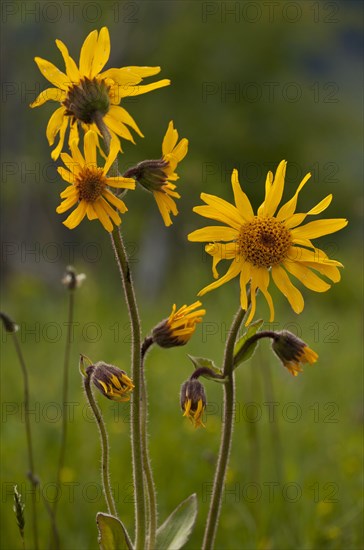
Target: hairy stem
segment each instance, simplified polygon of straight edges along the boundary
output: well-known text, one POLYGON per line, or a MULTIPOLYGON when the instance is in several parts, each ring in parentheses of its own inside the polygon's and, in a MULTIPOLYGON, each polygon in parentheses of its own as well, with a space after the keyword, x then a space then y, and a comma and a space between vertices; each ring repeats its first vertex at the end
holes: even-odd
POLYGON ((25 422, 28 457, 28 465, 29 469, 28 473, 28 477, 32 485, 33 489, 31 493, 32 501, 32 525, 34 545, 35 550, 39 549, 38 536, 37 505, 36 498, 36 491, 39 484, 39 480, 35 473, 34 466, 34 460, 32 440, 31 426, 29 413, 30 405, 30 398, 28 374, 26 366, 16 333, 17 332, 12 332, 13 340, 23 375, 24 389, 24 400, 25 422))
POLYGON ((222 430, 219 453, 217 462, 209 511, 205 529, 204 537, 202 547, 203 550, 210 550, 213 548, 217 530, 221 508, 221 504, 224 485, 229 458, 232 440, 234 415, 235 393, 235 387, 233 367, 234 363, 234 359, 233 355, 235 342, 237 337, 240 326, 244 319, 246 312, 239 307, 239 309, 232 323, 226 343, 223 366, 223 375, 228 379, 224 386, 223 425, 222 430))
POLYGON ((108 438, 105 424, 100 410, 95 400, 91 387, 91 381, 92 371, 83 378, 85 392, 90 406, 94 415, 99 430, 102 450, 101 469, 101 473, 104 495, 108 509, 108 513, 116 517, 117 515, 115 503, 110 485, 109 468, 109 453, 108 438))

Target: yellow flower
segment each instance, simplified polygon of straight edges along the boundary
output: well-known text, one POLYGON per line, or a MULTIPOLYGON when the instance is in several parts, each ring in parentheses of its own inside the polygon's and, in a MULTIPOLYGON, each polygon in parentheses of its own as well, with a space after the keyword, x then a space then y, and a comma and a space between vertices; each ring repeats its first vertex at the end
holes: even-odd
POLYGON ((188 149, 188 140, 184 137, 178 144, 178 132, 173 126, 173 121, 170 122, 162 144, 162 158, 157 160, 148 160, 141 162, 134 167, 127 171, 127 175, 132 176, 146 189, 153 193, 164 222, 167 227, 172 224, 170 213, 177 216, 178 212, 174 198, 180 198, 180 194, 175 191, 176 185, 170 182, 180 179, 175 171, 179 162, 186 156, 188 149))
POLYGON ((318 358, 318 354, 315 351, 308 347, 306 343, 296 336, 288 331, 284 330, 279 332, 275 332, 272 345, 273 350, 282 362, 283 366, 294 376, 297 376, 302 371, 301 364, 307 363, 312 364, 316 362, 318 358))
POLYGON ((60 107, 54 112, 48 123, 46 134, 49 144, 52 146, 59 132, 59 143, 52 152, 52 158, 56 160, 62 150, 66 131, 70 124, 69 144, 74 140, 79 138, 78 123, 86 129, 96 129, 95 120, 97 116, 102 116, 104 121, 110 132, 112 140, 116 140, 121 151, 120 141, 116 136, 134 142, 128 126, 143 137, 143 135, 132 117, 119 103, 123 98, 142 94, 170 84, 170 80, 165 79, 146 85, 140 85, 143 79, 160 73, 160 67, 140 67, 134 66, 119 68, 114 68, 101 72, 110 57, 110 39, 108 29, 104 26, 100 31, 94 30, 87 37, 82 46, 78 66, 69 54, 66 45, 61 41, 56 39, 56 44, 62 55, 64 60, 66 72, 64 73, 51 63, 36 56, 35 61, 44 77, 56 87, 49 88, 40 93, 30 107, 37 107, 50 100, 60 103, 60 107))
POLYGON ((274 320, 274 308, 272 298, 268 291, 270 280, 270 273, 275 284, 287 299, 296 313, 300 313, 304 307, 303 294, 291 283, 288 273, 295 277, 311 290, 324 293, 331 286, 319 277, 312 269, 336 283, 341 279, 338 267, 343 267, 340 262, 329 259, 323 251, 314 247, 310 239, 336 232, 347 225, 347 219, 330 219, 314 221, 301 226, 307 215, 317 215, 328 207, 332 199, 331 193, 307 213, 295 213, 298 195, 301 190, 310 177, 310 172, 302 180, 293 197, 276 212, 283 195, 286 161, 281 161, 274 177, 270 171, 266 177, 265 199, 255 215, 247 196, 240 187, 237 169, 232 172, 232 185, 235 202, 235 206, 218 197, 204 193, 200 194, 206 205, 195 207, 194 211, 204 217, 214 219, 227 225, 225 226, 211 226, 197 230, 189 234, 188 240, 200 242, 207 241, 206 251, 213 257, 213 276, 218 279, 217 264, 223 259, 232 260, 227 273, 215 282, 202 289, 198 295, 202 295, 218 287, 239 275, 240 279, 240 299, 242 308, 247 310, 248 304, 246 286, 250 281, 251 289, 251 309, 246 324, 250 323, 255 313, 256 305, 256 290, 260 289, 267 301, 270 309, 270 321, 274 320))
POLYGON ((201 322, 206 312, 205 308, 194 311, 202 305, 200 301, 197 301, 190 306, 184 305, 178 311, 174 303, 170 316, 155 327, 152 334, 153 341, 160 346, 165 348, 185 345, 189 341, 196 329, 196 324, 201 322))
POLYGON ((72 156, 62 152, 61 157, 68 170, 62 167, 57 168, 59 173, 65 181, 70 184, 60 195, 64 200, 56 209, 57 213, 63 213, 78 203, 76 208, 63 223, 70 229, 77 227, 86 215, 89 220, 98 219, 109 233, 113 230, 113 223, 118 226, 121 222, 121 218, 113 206, 123 213, 127 211, 124 202, 113 194, 108 187, 134 189, 136 184, 132 178, 116 177, 106 177, 107 173, 118 154, 118 147, 115 141, 111 143, 110 151, 103 168, 98 167, 96 159, 97 137, 95 131, 91 130, 86 133, 84 140, 84 157, 81 153, 75 141, 70 144, 72 156))
POLYGON ((92 381, 99 391, 106 397, 111 400, 118 402, 125 402, 130 400, 130 394, 134 388, 134 386, 131 380, 124 371, 114 366, 101 362, 99 362, 89 367, 86 372, 92 376, 92 381))
POLYGON ((196 379, 190 379, 182 385, 180 399, 181 408, 184 411, 183 416, 188 417, 196 429, 199 426, 205 427, 202 421, 202 416, 206 407, 206 398, 203 385, 196 379))

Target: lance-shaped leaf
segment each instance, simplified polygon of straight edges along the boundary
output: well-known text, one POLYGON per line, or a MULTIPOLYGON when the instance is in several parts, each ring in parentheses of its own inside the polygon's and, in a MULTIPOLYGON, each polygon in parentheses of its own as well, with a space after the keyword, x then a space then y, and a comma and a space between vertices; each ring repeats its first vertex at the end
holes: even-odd
POLYGON ((242 363, 246 361, 252 357, 255 351, 259 341, 253 341, 249 346, 249 339, 254 336, 263 324, 263 320, 257 320, 249 326, 247 330, 238 340, 235 345, 234 350, 234 369, 238 367, 242 363))
POLYGON ((223 373, 221 369, 216 366, 213 360, 206 358, 200 357, 196 357, 188 354, 189 359, 191 360, 196 369, 196 370, 201 369, 206 369, 206 371, 201 372, 201 376, 209 380, 213 380, 213 381, 221 383, 226 383, 227 379, 222 377, 223 373), (208 372, 209 369, 211 372, 211 376, 208 372))
POLYGON ((129 536, 126 529, 121 521, 117 518, 108 514, 99 512, 96 517, 96 521, 99 533, 98 541, 101 550, 134 550, 129 536))
POLYGON ((193 528, 197 514, 197 501, 196 494, 193 494, 182 502, 178 506, 161 526, 157 529, 156 548, 159 550, 179 550, 186 543, 193 528))

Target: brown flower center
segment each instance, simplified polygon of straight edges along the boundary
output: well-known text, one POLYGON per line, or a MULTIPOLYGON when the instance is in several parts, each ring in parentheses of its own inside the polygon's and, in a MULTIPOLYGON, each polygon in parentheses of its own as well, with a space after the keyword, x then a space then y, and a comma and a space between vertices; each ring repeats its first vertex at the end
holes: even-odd
POLYGON ((90 168, 84 167, 79 174, 76 181, 76 187, 78 191, 79 201, 84 200, 91 203, 95 202, 102 194, 104 190, 107 185, 107 179, 103 174, 103 170, 100 168, 90 168))
POLYGON ((252 220, 244 224, 241 228, 239 237, 237 242, 240 254, 244 257, 245 260, 258 267, 263 267, 267 268, 280 263, 284 260, 291 245, 292 240, 290 231, 285 227, 283 223, 274 218, 254 217, 252 220))
POLYGON ((66 98, 63 103, 66 108, 66 115, 72 117, 73 121, 78 120, 87 124, 94 122, 96 113, 101 113, 102 117, 108 112, 110 105, 109 91, 110 87, 102 80, 97 80, 96 78, 90 79, 85 77, 77 84, 69 88, 66 98))

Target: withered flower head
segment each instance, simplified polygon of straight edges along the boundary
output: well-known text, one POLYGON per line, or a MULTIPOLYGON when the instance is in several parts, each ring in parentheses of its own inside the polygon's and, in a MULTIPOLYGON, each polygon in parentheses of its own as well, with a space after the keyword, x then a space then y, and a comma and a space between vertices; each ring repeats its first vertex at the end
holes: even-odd
POLYGON ((187 416, 196 428, 200 426, 205 427, 201 419, 206 406, 206 397, 203 385, 196 379, 190 379, 181 386, 180 402, 182 410, 184 411, 183 416, 187 416))

